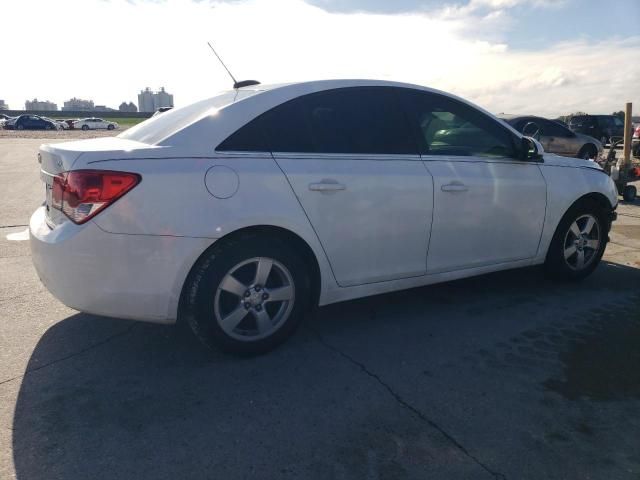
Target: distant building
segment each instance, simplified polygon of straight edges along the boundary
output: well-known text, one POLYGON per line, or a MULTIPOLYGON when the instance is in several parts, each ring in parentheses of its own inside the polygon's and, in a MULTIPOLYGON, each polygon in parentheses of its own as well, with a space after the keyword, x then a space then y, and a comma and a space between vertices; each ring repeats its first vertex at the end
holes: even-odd
POLYGON ((80 99, 74 97, 74 98, 64 102, 64 106, 62 107, 62 111, 92 111, 95 109, 93 101, 80 99))
POLYGON ((148 87, 138 94, 138 108, 140 112, 154 112, 163 107, 171 107, 174 105, 173 100, 173 95, 166 92, 163 86, 160 91, 152 92, 148 87))
POLYGON ((6 104, 4 100, 0 99, 0 110, 8 110, 9 108, 7 104, 6 104))
POLYGON ((56 111, 59 109, 55 103, 48 101, 38 101, 35 97, 34 100, 25 102, 25 110, 30 111, 56 111))
POLYGON ((112 112, 116 111, 115 109, 107 107, 104 105, 95 105, 93 111, 100 112, 112 112))
POLYGON ((121 112, 136 112, 139 110, 133 102, 126 103, 128 102, 122 102, 119 107, 118 110, 121 112))

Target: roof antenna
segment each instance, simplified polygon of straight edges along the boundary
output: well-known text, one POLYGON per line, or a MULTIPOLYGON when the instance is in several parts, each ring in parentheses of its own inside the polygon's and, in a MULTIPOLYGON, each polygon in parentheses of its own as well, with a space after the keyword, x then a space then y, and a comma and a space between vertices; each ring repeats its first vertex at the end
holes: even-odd
POLYGON ((220 62, 226 71, 232 79, 234 83, 233 88, 238 89, 243 87, 255 85, 259 85, 261 83, 255 80, 251 80, 237 81, 236 79, 227 67, 221 58, 217 53, 213 47, 210 42, 206 42, 214 54, 220 62))

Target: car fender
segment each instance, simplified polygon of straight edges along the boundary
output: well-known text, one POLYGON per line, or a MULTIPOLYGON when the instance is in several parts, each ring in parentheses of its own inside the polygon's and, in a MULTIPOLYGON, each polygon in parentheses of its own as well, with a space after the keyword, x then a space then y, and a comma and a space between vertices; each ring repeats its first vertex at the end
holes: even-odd
MULTIPOLYGON (((282 228, 300 237, 310 248, 317 260, 321 276, 320 301, 322 305, 327 291, 338 288, 324 250, 285 176, 269 153, 219 155, 203 158, 194 157, 103 160, 84 163, 82 156, 73 168, 94 168, 133 172, 142 175, 142 181, 134 189, 92 220, 105 232, 132 235, 156 235, 176 237, 207 238, 211 240, 209 246, 219 239, 245 228, 266 226, 282 228), (210 173, 222 175, 219 183, 208 181, 210 173), (237 187, 229 188, 228 184, 237 180, 237 187), (217 184, 224 191, 218 192, 214 189, 217 184)), ((180 287, 192 265, 185 272, 181 272, 177 281, 180 287)))
POLYGON ((560 221, 569 208, 582 197, 592 194, 598 194, 606 198, 612 210, 617 206, 618 196, 616 187, 612 179, 598 166, 593 161, 561 157, 547 154, 544 158, 544 162, 539 166, 547 185, 547 204, 544 224, 537 258, 538 263, 543 262, 556 229, 560 221))

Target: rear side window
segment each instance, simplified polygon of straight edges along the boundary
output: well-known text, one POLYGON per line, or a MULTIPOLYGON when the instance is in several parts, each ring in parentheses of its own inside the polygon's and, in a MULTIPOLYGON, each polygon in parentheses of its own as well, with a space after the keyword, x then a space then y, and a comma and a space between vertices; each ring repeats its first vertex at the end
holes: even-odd
POLYGON ((420 142, 421 153, 428 155, 459 156, 475 156, 495 158, 504 157, 516 157, 512 134, 502 124, 478 110, 457 100, 439 94, 405 89, 402 93, 403 104, 409 115, 410 120, 420 142))
POLYGON ((292 100, 267 112, 236 132, 219 146, 217 150, 229 150, 244 151, 267 150, 278 152, 363 154, 417 154, 417 146, 412 139, 407 123, 392 89, 383 87, 337 89, 308 95, 292 100))

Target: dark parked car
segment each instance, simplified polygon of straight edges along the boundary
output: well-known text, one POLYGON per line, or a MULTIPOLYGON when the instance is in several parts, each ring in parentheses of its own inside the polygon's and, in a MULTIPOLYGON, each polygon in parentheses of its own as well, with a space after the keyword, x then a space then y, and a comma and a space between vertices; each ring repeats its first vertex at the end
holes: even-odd
POLYGON ((504 115, 498 116, 508 123, 518 131, 528 136, 535 137, 540 141, 547 152, 554 153, 561 155, 581 158, 592 159, 602 154, 603 147, 602 143, 591 136, 571 131, 561 123, 557 121, 535 116, 524 116, 504 115))
POLYGON ((598 139, 605 145, 610 142, 613 137, 614 140, 622 139, 624 135, 624 121, 613 115, 577 115, 572 117, 569 122, 569 127, 573 132, 589 135, 598 139))
POLYGON ((37 115, 24 114, 19 116, 14 120, 10 121, 5 124, 5 129, 28 130, 56 130, 58 127, 53 121, 45 119, 37 115))

